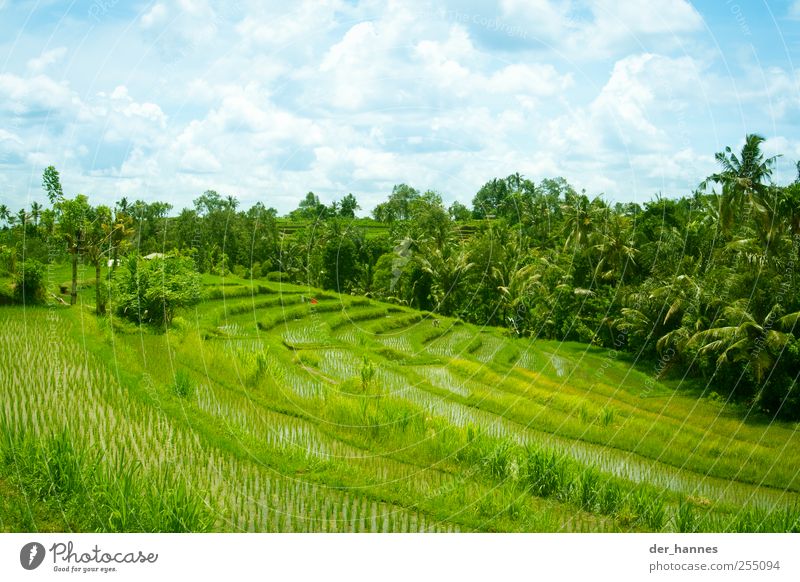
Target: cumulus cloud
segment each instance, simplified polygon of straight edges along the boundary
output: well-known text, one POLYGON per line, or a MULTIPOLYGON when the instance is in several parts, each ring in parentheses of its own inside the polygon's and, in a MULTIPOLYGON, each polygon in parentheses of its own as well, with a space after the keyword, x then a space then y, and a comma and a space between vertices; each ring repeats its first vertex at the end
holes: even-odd
POLYGON ((67 52, 67 48, 62 46, 44 52, 38 57, 28 60, 27 67, 30 72, 34 74, 40 73, 63 59, 67 52))
POLYGON ((23 77, 12 74, 0 74, 0 109, 19 115, 40 115, 67 116, 74 115, 83 104, 77 94, 69 88, 66 82, 57 82, 48 76, 40 74, 29 77, 23 77))
POLYGON ((510 21, 524 23, 525 30, 563 51, 568 52, 572 58, 595 60, 611 56, 627 49, 649 48, 650 43, 678 40, 702 29, 703 21, 696 9, 686 0, 631 0, 623 2, 608 0, 561 1, 557 0, 502 0, 501 5, 504 16, 510 21))
MULTIPOLYGON (((327 202, 352 190, 367 210, 401 181, 440 190, 446 199, 468 202, 484 181, 518 171, 534 179, 562 175, 591 192, 605 191, 623 197, 658 191, 681 192, 713 161, 713 153, 747 131, 766 131, 764 119, 782 127, 780 135, 790 136, 800 122, 799 77, 780 63, 731 72, 732 61, 722 62, 702 39, 705 24, 697 10, 684 0, 613 2, 609 0, 498 0, 494 3, 360 0, 299 0, 289 5, 278 0, 157 0, 135 14, 135 25, 121 31, 110 18, 99 23, 84 52, 66 39, 53 49, 43 36, 17 67, 0 73, 0 150, 7 160, 21 160, 27 177, 38 164, 63 163, 89 193, 95 177, 100 197, 112 178, 115 192, 158 198, 166 191, 179 207, 207 188, 241 196, 243 205, 260 199, 284 212, 296 206, 298 196, 312 189, 327 202), (120 33, 138 52, 134 64, 93 78, 87 75, 120 33), (687 41, 706 50, 686 52, 681 44, 687 41), (55 71, 69 57, 70 66, 55 71)), ((796 152, 797 141, 771 141, 769 145, 796 152)))

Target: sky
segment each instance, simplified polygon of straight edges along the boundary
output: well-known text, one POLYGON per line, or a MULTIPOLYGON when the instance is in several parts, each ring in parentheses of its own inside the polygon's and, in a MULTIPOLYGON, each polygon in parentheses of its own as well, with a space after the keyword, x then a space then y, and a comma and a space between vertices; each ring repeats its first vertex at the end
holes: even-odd
POLYGON ((60 171, 65 195, 87 194, 93 203, 111 204, 120 198, 168 201, 179 211, 208 188, 237 197, 245 208, 259 201, 286 214, 311 190, 326 204, 353 192, 365 215, 400 183, 437 191, 447 205, 456 200, 468 205, 482 183, 517 172, 534 181, 562 176, 579 189, 613 202, 646 202, 658 194, 673 197, 690 194, 715 168, 714 154, 727 146, 740 148, 747 133, 764 135, 767 154, 780 154, 774 178, 779 184, 793 181, 800 154, 800 28, 800 1, 721 0, 691 3, 681 0, 625 0, 370 1, 130 0, 0 0, 0 201, 13 209, 46 200, 41 187, 42 170, 52 164, 60 171))

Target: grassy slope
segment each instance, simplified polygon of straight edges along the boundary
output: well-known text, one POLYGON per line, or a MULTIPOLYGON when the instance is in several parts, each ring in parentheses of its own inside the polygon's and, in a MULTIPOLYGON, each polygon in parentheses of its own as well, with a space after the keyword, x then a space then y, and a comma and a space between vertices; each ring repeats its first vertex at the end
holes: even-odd
MULTIPOLYGON (((709 529, 725 529, 738 519, 737 529, 758 529, 738 508, 745 504, 765 511, 795 505, 799 486, 796 430, 790 425, 740 420, 740 413, 659 385, 643 394, 648 376, 601 350, 580 345, 508 339, 499 330, 484 330, 445 319, 435 328, 429 315, 374 302, 291 286, 226 279, 209 301, 183 314, 177 329, 161 335, 90 316, 91 288, 81 292, 86 308, 54 311, 61 340, 77 349, 37 361, 28 381, 36 382, 46 370, 84 359, 89 370, 101 370, 89 387, 76 384, 75 391, 92 389, 90 400, 75 393, 75 406, 85 408, 78 432, 113 443, 112 452, 139 457, 151 472, 168 466, 206 496, 216 516, 215 528, 227 530, 415 531, 420 530, 576 530, 679 529, 677 514, 689 505, 699 512, 709 512, 709 529), (580 477, 567 487, 533 496, 520 482, 523 444, 567 452, 580 477), (584 467, 597 468, 606 485, 593 487, 584 467), (192 390, 184 399, 173 392, 177 374, 192 390), (663 506, 666 518, 645 507, 645 497, 663 506), (370 382, 360 380, 367 360, 375 375, 370 382), (314 307, 300 299, 311 294, 320 300, 314 307), (100 426, 109 415, 116 419, 112 426, 100 426), (619 487, 620 501, 610 499, 619 487)), ((17 336, 48 328, 46 311, 5 308, 0 317, 18 324, 17 336)))

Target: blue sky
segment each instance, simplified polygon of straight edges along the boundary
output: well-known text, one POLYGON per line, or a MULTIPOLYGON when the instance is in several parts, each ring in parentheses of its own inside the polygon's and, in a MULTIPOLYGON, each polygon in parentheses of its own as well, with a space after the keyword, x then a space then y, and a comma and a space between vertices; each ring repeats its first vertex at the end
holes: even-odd
POLYGON ((780 153, 776 182, 791 181, 800 151, 800 13, 800 1, 772 2, 717 0, 691 4, 681 0, 517 0, 442 2, 393 2, 329 0, 288 2, 187 0, 145 2, 106 0, 64 2, 0 0, 0 201, 14 208, 43 200, 41 170, 52 163, 60 170, 66 194, 84 192, 95 202, 110 203, 122 197, 169 201, 179 209, 208 188, 237 196, 245 207, 259 200, 286 213, 311 189, 326 203, 353 192, 366 213, 401 181, 468 204, 483 182, 518 171, 531 179, 562 176, 591 195, 602 194, 611 201, 647 201, 659 192, 670 197, 689 193, 715 168, 713 154, 728 145, 739 147, 748 132, 764 134, 768 153, 780 153))

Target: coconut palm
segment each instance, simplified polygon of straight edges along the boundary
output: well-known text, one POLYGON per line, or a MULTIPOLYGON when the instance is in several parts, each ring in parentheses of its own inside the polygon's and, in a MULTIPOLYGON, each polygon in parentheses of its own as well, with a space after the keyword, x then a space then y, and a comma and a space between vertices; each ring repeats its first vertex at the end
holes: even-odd
POLYGON ((782 307, 777 305, 761 320, 748 310, 748 301, 744 298, 723 309, 722 315, 713 327, 696 333, 688 340, 688 346, 697 347, 699 355, 717 355, 717 367, 738 362, 750 367, 756 381, 760 385, 769 371, 792 338, 791 332, 796 326, 800 317, 800 311, 781 316, 782 307))
POLYGON ((576 195, 568 197, 568 198, 562 209, 564 216, 564 230, 566 237, 564 248, 566 249, 571 246, 576 250, 584 248, 588 244, 590 236, 593 231, 592 208, 592 204, 585 194, 576 195))
POLYGON ((710 181, 720 184, 722 188, 722 194, 719 202, 721 227, 725 233, 730 232, 735 219, 742 211, 747 203, 758 203, 764 191, 765 184, 771 177, 774 164, 778 156, 765 158, 761 150, 761 145, 766 139, 756 134, 748 134, 739 156, 735 154, 728 145, 723 152, 719 152, 714 156, 721 168, 720 172, 711 175, 701 186, 705 188, 710 181))
POLYGON ((627 216, 613 213, 605 220, 603 230, 596 233, 595 237, 596 241, 593 247, 600 257, 595 269, 595 279, 605 281, 624 280, 625 276, 636 263, 635 259, 638 253, 633 236, 633 231, 631 227, 631 219, 627 216))
POLYGON ((463 248, 455 248, 450 245, 443 247, 436 245, 427 245, 426 251, 417 256, 422 271, 430 275, 432 281, 431 290, 432 299, 438 307, 438 311, 444 314, 453 314, 458 304, 457 298, 460 285, 465 276, 475 265, 470 261, 468 251, 463 248))
POLYGON ((30 215, 34 223, 34 227, 38 227, 39 221, 42 211, 42 206, 37 202, 31 202, 31 210, 30 215))

